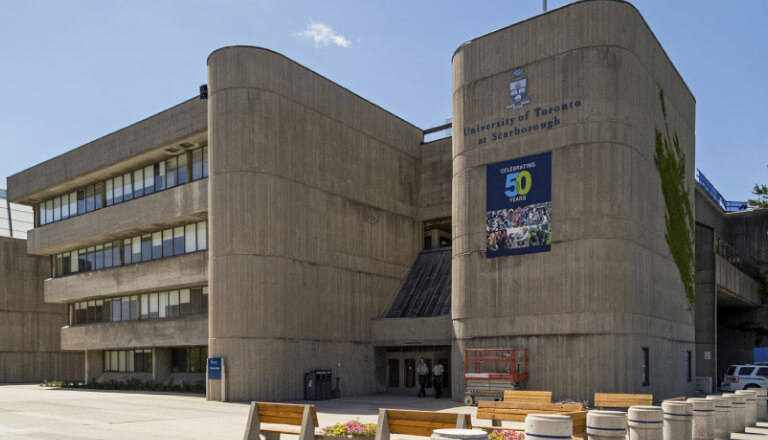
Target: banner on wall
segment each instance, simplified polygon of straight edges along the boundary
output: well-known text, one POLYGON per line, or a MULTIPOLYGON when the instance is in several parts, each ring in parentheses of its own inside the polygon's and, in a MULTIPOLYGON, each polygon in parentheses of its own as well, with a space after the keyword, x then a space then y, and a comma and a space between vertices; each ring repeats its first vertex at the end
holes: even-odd
POLYGON ((551 152, 547 152, 488 165, 486 169, 487 193, 486 258, 550 251, 551 242, 551 152))

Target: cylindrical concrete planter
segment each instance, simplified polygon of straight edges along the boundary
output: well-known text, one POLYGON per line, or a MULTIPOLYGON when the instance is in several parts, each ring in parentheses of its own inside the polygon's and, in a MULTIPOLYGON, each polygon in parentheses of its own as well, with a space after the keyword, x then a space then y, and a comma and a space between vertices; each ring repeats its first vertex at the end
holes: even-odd
POLYGON ((559 415, 532 414, 525 417, 525 438, 533 440, 544 439, 557 439, 570 440, 572 437, 573 426, 571 417, 559 415))
POLYGON ((741 390, 735 391, 735 394, 745 396, 746 403, 745 408, 745 426, 750 427, 755 426, 756 422, 757 408, 756 409, 757 399, 757 393, 753 388, 748 390, 741 390))
POLYGON ((589 411, 587 414, 587 423, 586 431, 588 440, 609 440, 619 438, 625 438, 627 434, 627 414, 615 411, 589 411))
POLYGON ((478 429, 435 429, 431 437, 431 440, 488 440, 488 436, 485 431, 478 429))
POLYGON ((757 421, 764 421, 768 419, 768 417, 766 414, 767 404, 766 399, 768 399, 768 390, 762 388, 758 388, 753 390, 755 390, 757 394, 756 417, 757 421))
POLYGON ((731 430, 730 425, 733 413, 733 409, 729 399, 721 396, 713 395, 708 395, 706 399, 714 401, 715 418, 714 416, 714 432, 716 440, 729 440, 731 430))
POLYGON ((692 440, 693 403, 677 401, 667 401, 662 403, 662 407, 664 415, 663 432, 663 436, 665 440, 692 440))
POLYGON ((746 401, 745 396, 732 393, 723 393, 723 396, 729 398, 733 407, 733 412, 734 418, 732 419, 731 432, 735 432, 740 433, 745 431, 746 419, 746 401))
POLYGON ((701 398, 690 398, 686 401, 693 404, 693 416, 692 436, 693 440, 714 440, 715 436, 715 430, 714 426, 715 420, 715 416, 714 401, 712 400, 701 398))
POLYGON ((661 406, 634 406, 629 408, 628 413, 629 440, 663 440, 663 412, 661 406))

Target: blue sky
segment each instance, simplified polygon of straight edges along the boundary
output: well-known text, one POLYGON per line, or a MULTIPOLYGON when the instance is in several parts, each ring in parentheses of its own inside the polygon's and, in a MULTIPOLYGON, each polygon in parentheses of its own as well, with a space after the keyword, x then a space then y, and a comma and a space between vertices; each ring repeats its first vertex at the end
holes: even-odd
MULTIPOLYGON (((464 41, 541 13, 542 0, 470 1, 352 1, 267 0, 173 1, 168 0, 96 1, 22 1, 3 2, 0 35, 2 102, 0 109, 0 187, 5 187, 5 177, 77 147, 197 95, 199 85, 206 82, 206 56, 219 47, 237 44, 263 46, 282 53, 423 129, 442 124, 451 113, 451 55, 464 41)), ((768 146, 761 134, 768 115, 768 87, 765 77, 768 66, 768 0, 717 1, 709 0, 634 0, 635 3, 697 99, 696 164, 729 200, 747 200, 755 183, 768 183, 768 146)), ((548 0, 550 10, 571 1, 548 0)))

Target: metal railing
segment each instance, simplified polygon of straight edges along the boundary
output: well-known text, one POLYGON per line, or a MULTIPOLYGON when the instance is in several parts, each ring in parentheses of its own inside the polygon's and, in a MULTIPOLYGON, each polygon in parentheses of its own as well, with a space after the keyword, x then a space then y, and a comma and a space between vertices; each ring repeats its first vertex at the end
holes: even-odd
POLYGON ((696 171, 696 180, 705 190, 711 198, 727 212, 734 212, 743 211, 748 208, 747 202, 737 201, 727 201, 708 179, 703 174, 698 168, 696 171))

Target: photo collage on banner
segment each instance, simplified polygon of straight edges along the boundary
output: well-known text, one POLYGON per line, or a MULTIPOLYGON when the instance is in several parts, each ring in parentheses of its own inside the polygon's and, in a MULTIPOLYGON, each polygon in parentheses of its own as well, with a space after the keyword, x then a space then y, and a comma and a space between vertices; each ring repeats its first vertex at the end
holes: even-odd
POLYGON ((549 152, 487 165, 487 180, 486 258, 504 256, 549 251, 551 243, 551 152, 549 152))

